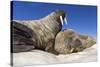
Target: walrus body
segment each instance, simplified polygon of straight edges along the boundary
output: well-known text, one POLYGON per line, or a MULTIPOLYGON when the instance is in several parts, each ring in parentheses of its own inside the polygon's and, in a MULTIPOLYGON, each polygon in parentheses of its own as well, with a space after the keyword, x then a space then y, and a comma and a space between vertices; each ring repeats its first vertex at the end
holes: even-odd
POLYGON ((58 33, 55 39, 55 50, 60 54, 67 54, 81 51, 85 49, 85 48, 89 48, 90 47, 96 43, 94 39, 88 36, 82 35, 79 34, 75 32, 71 29, 67 29, 67 30, 62 31, 58 33))
POLYGON ((14 22, 13 25, 13 30, 12 28, 13 32, 12 34, 13 36, 13 41, 12 46, 13 44, 12 52, 19 52, 28 51, 33 49, 37 49, 53 53, 54 54, 66 54, 76 52, 82 51, 82 50, 91 46, 96 43, 95 42, 92 37, 81 35, 75 32, 71 29, 65 30, 63 32, 61 31, 62 27, 63 24, 61 20, 64 20, 65 18, 65 12, 61 10, 56 10, 58 11, 53 12, 47 16, 38 20, 16 20, 12 22, 14 22))
POLYGON ((63 20, 65 16, 65 15, 64 11, 60 10, 58 10, 54 12, 43 18, 39 20, 27 20, 29 21, 25 20, 25 21, 16 20, 16 22, 21 23, 21 24, 26 26, 32 30, 33 32, 34 30, 33 35, 36 34, 35 37, 36 37, 35 40, 34 39, 34 37, 31 37, 33 38, 31 39, 37 43, 35 44, 34 45, 35 49, 39 49, 49 52, 56 54, 59 54, 55 51, 54 46, 55 42, 55 38, 58 32, 61 30, 62 26, 60 18, 61 15, 63 20))

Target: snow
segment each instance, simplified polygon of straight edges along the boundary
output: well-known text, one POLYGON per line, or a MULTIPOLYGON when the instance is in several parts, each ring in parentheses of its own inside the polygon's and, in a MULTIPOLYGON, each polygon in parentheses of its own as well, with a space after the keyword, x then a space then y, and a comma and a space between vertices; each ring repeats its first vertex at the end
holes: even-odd
POLYGON ((36 65, 40 64, 38 65, 43 64, 50 64, 65 63, 81 63, 92 62, 96 62, 97 60, 97 45, 96 44, 92 46, 93 47, 88 48, 81 52, 69 54, 63 55, 58 55, 58 56, 53 54, 38 50, 33 50, 29 52, 15 53, 13 53, 13 65, 16 67, 29 66, 36 65))

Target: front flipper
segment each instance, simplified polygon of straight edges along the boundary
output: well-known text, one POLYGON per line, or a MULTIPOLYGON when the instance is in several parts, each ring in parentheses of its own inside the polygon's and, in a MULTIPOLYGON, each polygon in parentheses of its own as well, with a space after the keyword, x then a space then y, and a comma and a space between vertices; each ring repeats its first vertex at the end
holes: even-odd
POLYGON ((54 49, 54 41, 56 40, 53 39, 51 40, 49 40, 47 45, 45 49, 45 51, 52 53, 56 55, 60 54, 54 49))
POLYGON ((33 31, 31 29, 24 25, 20 23, 13 21, 11 22, 12 26, 12 33, 16 33, 25 37, 30 38, 33 36, 33 31))

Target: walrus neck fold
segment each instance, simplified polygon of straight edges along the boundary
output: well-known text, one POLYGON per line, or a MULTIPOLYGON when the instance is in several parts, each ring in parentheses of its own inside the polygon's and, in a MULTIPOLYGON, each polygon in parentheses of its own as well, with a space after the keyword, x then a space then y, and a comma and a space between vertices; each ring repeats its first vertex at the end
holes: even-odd
POLYGON ((60 18, 54 16, 56 15, 51 15, 51 14, 47 16, 40 20, 42 23, 42 24, 45 24, 43 25, 47 27, 45 28, 49 28, 49 30, 53 32, 55 35, 61 30, 62 26, 61 22, 62 21, 58 21, 58 18, 60 20, 60 18), (44 22, 44 21, 45 21, 46 22, 44 22), (55 31, 55 32, 54 33, 54 31, 55 31), (42 22, 42 21, 43 21, 43 22, 42 22))

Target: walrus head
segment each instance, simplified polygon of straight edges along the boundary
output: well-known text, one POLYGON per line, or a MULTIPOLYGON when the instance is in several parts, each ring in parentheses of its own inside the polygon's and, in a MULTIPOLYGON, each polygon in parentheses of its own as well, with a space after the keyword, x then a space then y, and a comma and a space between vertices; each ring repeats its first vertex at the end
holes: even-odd
POLYGON ((49 22, 52 23, 53 25, 58 25, 59 28, 61 29, 63 25, 66 23, 67 25, 66 14, 65 14, 64 10, 57 10, 51 13, 46 17, 47 19, 50 18, 50 20, 52 19, 52 21, 49 22), (54 24, 54 23, 56 23, 54 24), (53 22, 52 22, 53 21, 53 22))
POLYGON ((45 17, 44 16, 41 20, 40 18, 40 22, 46 26, 48 28, 50 29, 48 30, 51 30, 55 36, 58 32, 60 32, 62 28, 65 23, 67 24, 66 15, 64 11, 65 10, 54 10, 56 11, 52 12, 45 17))
POLYGON ((62 31, 57 34, 55 41, 55 49, 58 53, 59 51, 59 54, 66 54, 79 52, 84 50, 85 49, 90 47, 94 45, 96 42, 94 39, 95 38, 89 37, 91 36, 82 35, 77 32, 75 32, 75 31, 71 29, 67 29, 66 31, 65 29, 63 33, 62 31))
POLYGON ((53 17, 57 20, 56 21, 60 22, 63 27, 64 22, 65 23, 67 24, 67 21, 65 17, 66 17, 65 12, 62 10, 57 10, 51 14, 56 15, 53 17))

